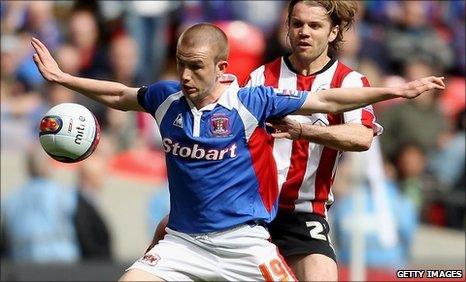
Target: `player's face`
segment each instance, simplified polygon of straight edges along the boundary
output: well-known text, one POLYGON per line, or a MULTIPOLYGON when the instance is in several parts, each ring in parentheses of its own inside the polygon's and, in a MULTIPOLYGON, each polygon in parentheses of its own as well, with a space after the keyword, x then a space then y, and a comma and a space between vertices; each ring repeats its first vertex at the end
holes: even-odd
POLYGON ((308 62, 313 61, 321 56, 327 56, 328 44, 334 40, 338 31, 338 28, 331 28, 331 20, 323 7, 318 5, 314 6, 310 6, 300 2, 295 5, 291 14, 289 25, 289 35, 292 52, 299 60, 308 62))
POLYGON ((187 47, 180 44, 177 49, 176 59, 177 61, 177 70, 184 95, 194 103, 200 102, 212 93, 213 90, 217 81, 218 74, 214 60, 213 48, 208 48, 207 46, 193 47, 187 47))

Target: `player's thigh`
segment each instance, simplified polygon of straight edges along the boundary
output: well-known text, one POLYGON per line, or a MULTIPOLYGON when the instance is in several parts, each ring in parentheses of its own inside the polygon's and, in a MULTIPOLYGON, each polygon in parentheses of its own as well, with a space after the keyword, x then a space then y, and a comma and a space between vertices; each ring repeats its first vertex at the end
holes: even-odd
POLYGON ((320 254, 312 254, 310 255, 298 255, 287 257, 287 261, 293 271, 300 281, 338 281, 338 274, 336 262, 332 259, 327 256, 320 254))
POLYGON ((195 238, 185 234, 167 229, 169 231, 163 240, 162 240, 127 269, 128 273, 131 269, 136 269, 147 272, 155 276, 163 279, 167 281, 194 281, 199 280, 204 277, 215 277, 215 262, 211 261, 210 250, 200 247, 195 238))
POLYGON ((281 212, 269 226, 269 230, 273 243, 277 245, 280 251, 285 258, 292 256, 301 255, 320 254, 328 257, 336 261, 335 253, 329 236, 330 230, 329 224, 325 218, 319 215, 307 213, 285 213, 281 212))
POLYGON ((299 280, 324 281, 337 279, 337 270, 335 253, 331 243, 329 234, 330 230, 327 220, 323 217, 319 215, 307 213, 285 213, 281 212, 269 227, 272 238, 272 242, 276 244, 299 280))
POLYGON ((161 278, 157 276, 142 270, 138 269, 129 269, 119 280, 120 282, 133 281, 166 281, 161 278))
POLYGON ((280 254, 277 247, 268 240, 270 236, 267 230, 263 226, 257 225, 245 225, 241 227, 212 239, 217 246, 215 250, 219 255, 220 262, 223 267, 222 276, 222 280, 233 281, 297 281, 293 273, 285 261, 280 254))

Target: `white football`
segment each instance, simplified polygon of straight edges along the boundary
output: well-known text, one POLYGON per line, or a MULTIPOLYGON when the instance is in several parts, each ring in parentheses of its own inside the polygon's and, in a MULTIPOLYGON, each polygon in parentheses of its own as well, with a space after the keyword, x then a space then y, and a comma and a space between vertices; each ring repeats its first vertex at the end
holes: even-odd
POLYGON ((96 118, 87 108, 81 105, 73 103, 62 103, 53 107, 45 114, 40 123, 40 131, 39 136, 40 142, 44 150, 53 158, 58 161, 68 163, 72 163, 84 160, 92 154, 98 145, 100 137, 100 127, 96 118))

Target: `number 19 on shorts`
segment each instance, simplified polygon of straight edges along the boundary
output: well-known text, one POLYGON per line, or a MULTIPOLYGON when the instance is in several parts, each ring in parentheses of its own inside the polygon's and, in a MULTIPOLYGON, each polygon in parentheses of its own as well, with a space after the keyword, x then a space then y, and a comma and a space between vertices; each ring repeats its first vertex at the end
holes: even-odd
POLYGON ((295 281, 295 280, 290 274, 287 268, 282 261, 276 258, 274 259, 273 259, 267 263, 260 264, 259 267, 263 277, 264 277, 265 281, 295 281))

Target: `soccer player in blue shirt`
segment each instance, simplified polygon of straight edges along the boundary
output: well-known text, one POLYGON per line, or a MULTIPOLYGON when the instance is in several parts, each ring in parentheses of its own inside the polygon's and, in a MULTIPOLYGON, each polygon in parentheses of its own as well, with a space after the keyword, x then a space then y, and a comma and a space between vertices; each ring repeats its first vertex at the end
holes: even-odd
POLYGON ((265 87, 240 88, 234 76, 226 75, 228 50, 227 36, 217 27, 206 22, 192 26, 184 31, 178 40, 176 55, 179 81, 161 81, 147 87, 133 88, 119 83, 76 77, 62 72, 45 46, 37 39, 33 38, 31 42, 36 52, 33 57, 39 70, 47 81, 58 83, 115 109, 124 110, 144 111, 153 115, 161 131, 166 158, 170 193, 170 212, 166 236, 122 275, 121 281, 208 280, 296 280, 273 244, 269 240, 269 233, 262 225, 271 221, 276 214, 278 195, 276 167, 271 148, 267 143, 265 125, 267 119, 283 117, 291 113, 308 114, 316 112, 339 112, 398 97, 413 98, 428 90, 444 88, 443 78, 433 77, 424 78, 393 88, 346 88, 325 90, 317 93, 283 90, 265 87))

